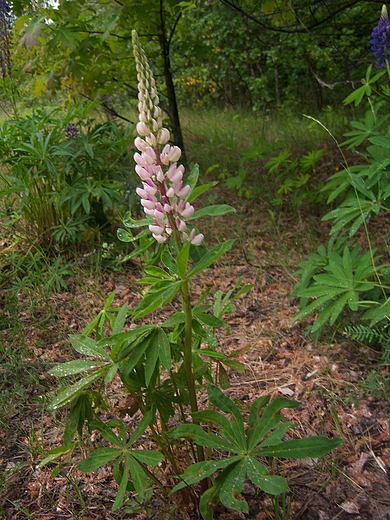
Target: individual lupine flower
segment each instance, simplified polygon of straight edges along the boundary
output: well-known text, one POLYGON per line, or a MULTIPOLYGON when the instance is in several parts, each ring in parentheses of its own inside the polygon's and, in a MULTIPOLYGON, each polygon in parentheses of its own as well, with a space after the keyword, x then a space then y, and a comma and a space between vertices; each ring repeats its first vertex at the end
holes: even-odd
POLYGON ((79 135, 79 131, 74 123, 68 123, 65 129, 65 135, 66 139, 77 139, 79 135))
POLYGON ((378 25, 374 29, 372 35, 371 42, 371 48, 377 61, 376 62, 377 67, 382 67, 385 63, 385 61, 389 61, 390 35, 390 22, 386 6, 383 5, 380 19, 378 25))
POLYGON ((144 52, 139 42, 137 33, 133 31, 133 47, 136 64, 138 84, 138 99, 139 121, 136 128, 138 135, 133 143, 140 153, 136 152, 133 157, 136 163, 135 170, 142 181, 142 188, 137 188, 136 192, 140 198, 145 214, 153 218, 154 223, 149 225, 149 229, 157 242, 164 243, 175 229, 183 241, 190 241, 195 245, 200 245, 204 237, 201 233, 196 236, 193 228, 188 234, 185 219, 190 217, 194 212, 194 208, 186 199, 190 193, 191 187, 183 183, 184 166, 176 164, 182 155, 179 147, 167 144, 170 138, 169 130, 162 127, 162 115, 155 81, 144 52))
POLYGON ((10 53, 12 36, 11 15, 11 8, 6 0, 0 0, 0 68, 3 78, 7 76, 12 78, 12 72, 11 55, 10 53))

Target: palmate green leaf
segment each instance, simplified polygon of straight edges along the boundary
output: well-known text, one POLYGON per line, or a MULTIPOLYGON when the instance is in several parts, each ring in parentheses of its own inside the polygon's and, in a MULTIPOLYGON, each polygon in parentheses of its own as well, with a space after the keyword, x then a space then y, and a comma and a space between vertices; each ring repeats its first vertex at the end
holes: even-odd
POLYGON ((315 332, 323 327, 330 317, 330 324, 333 325, 349 299, 353 300, 353 291, 342 294, 339 298, 331 302, 319 311, 317 318, 311 328, 311 332, 315 332))
POLYGON ((125 492, 127 489, 128 482, 129 478, 129 468, 128 459, 125 455, 125 458, 122 477, 119 486, 116 498, 112 507, 113 512, 117 510, 122 506, 124 499, 125 492))
MULTIPOLYGON (((123 459, 122 457, 118 457, 113 467, 113 473, 115 480, 119 486, 121 482, 123 475, 123 466, 122 461, 123 463, 123 459)), ((126 490, 130 492, 134 492, 135 490, 133 483, 129 480, 127 484, 126 490)))
POLYGON ((144 415, 143 417, 132 434, 128 442, 128 446, 131 446, 145 431, 149 425, 152 420, 153 415, 153 411, 152 410, 148 410, 144 415))
POLYGON ((144 237, 150 235, 150 233, 149 229, 144 230, 137 234, 138 235, 133 235, 128 231, 118 227, 117 232, 117 238, 122 242, 128 243, 132 243, 135 242, 144 237))
POLYGON ((151 237, 148 242, 135 248, 134 250, 119 261, 121 263, 127 262, 127 261, 140 255, 145 251, 149 249, 155 242, 154 238, 152 237, 151 237))
POLYGON ((233 351, 229 356, 229 358, 227 359, 222 359, 221 362, 224 366, 231 368, 238 372, 239 374, 243 374, 245 369, 244 365, 238 361, 232 358, 236 355, 233 351))
POLYGON ((159 359, 159 353, 158 334, 154 333, 150 338, 149 344, 145 352, 144 368, 145 374, 145 382, 146 386, 149 386, 150 381, 154 371, 159 359))
POLYGON ((162 365, 165 369, 169 371, 172 365, 171 354, 171 349, 169 340, 167 335, 162 328, 158 328, 158 355, 162 365))
POLYGON ((188 241, 183 247, 176 257, 177 269, 178 267, 179 274, 181 279, 184 280, 186 279, 189 254, 191 245, 191 241, 188 241))
POLYGON ((180 289, 182 282, 181 280, 179 281, 169 281, 159 282, 160 284, 156 290, 157 284, 149 289, 134 313, 133 319, 136 320, 148 314, 164 304, 169 303, 180 289))
POLYGON ((349 178, 351 186, 370 200, 373 201, 377 198, 376 197, 375 195, 371 190, 367 189, 366 185, 363 179, 361 179, 358 175, 351 173, 350 174, 349 178))
POLYGON ((387 324, 390 314, 390 298, 388 298, 382 303, 375 302, 377 306, 367 311, 364 315, 364 319, 368 319, 372 321, 370 321, 370 328, 385 319, 387 324))
MULTIPOLYGON (((298 313, 293 319, 291 323, 302 320, 308 316, 318 307, 320 307, 326 303, 332 298, 325 294, 325 295, 319 298, 312 302, 298 313)), ((337 291, 337 295, 339 292, 341 291, 337 291)))
POLYGON ((213 217, 220 216, 227 214, 227 213, 236 212, 234 208, 230 206, 225 204, 219 205, 214 205, 203 208, 194 212, 192 216, 186 220, 194 220, 202 217, 209 216, 213 217))
POLYGON ((95 357, 106 360, 111 360, 110 356, 102 347, 98 346, 96 341, 93 340, 93 339, 83 335, 70 335, 70 341, 74 349, 81 354, 88 356, 95 357))
POLYGON ((328 294, 329 298, 331 298, 338 295, 339 293, 349 289, 353 283, 352 279, 345 279, 345 274, 342 270, 340 275, 338 277, 331 274, 324 273, 313 276, 314 282, 309 288, 302 291, 300 293, 301 296, 307 296, 311 297, 315 296, 319 297, 328 294))
POLYGON ((202 356, 206 356, 212 359, 221 359, 225 360, 229 358, 228 357, 227 355, 209 348, 202 348, 196 351, 202 356))
POLYGON ((220 257, 231 249, 232 245, 233 247, 234 240, 230 240, 220 244, 215 247, 210 251, 197 263, 193 267, 188 273, 187 278, 189 278, 197 274, 205 269, 220 257))
POLYGON ((201 462, 188 466, 185 471, 180 477, 182 481, 172 489, 172 493, 173 493, 185 487, 190 486, 204 479, 212 476, 215 472, 228 466, 242 459, 242 455, 238 455, 232 457, 220 459, 221 460, 212 460, 201 462))
POLYGON ((90 425, 91 428, 99 431, 102 435, 106 441, 119 447, 123 447, 123 443, 117 436, 110 427, 101 421, 92 421, 90 425))
POLYGON ((74 360, 76 361, 73 361, 62 363, 56 366, 50 370, 49 374, 53 376, 59 377, 63 377, 73 375, 105 365, 108 363, 101 361, 74 360))
POLYGON ((276 475, 269 475, 267 470, 265 466, 252 457, 248 457, 247 466, 247 473, 248 477, 255 485, 268 494, 278 495, 287 491, 288 487, 287 481, 283 477, 276 475))
POLYGON ((154 220, 152 218, 148 218, 137 221, 132 218, 131 216, 131 212, 128 212, 125 216, 123 220, 123 224, 128 228, 135 228, 140 227, 147 226, 151 224, 154 224, 154 220))
POLYGON ((357 231, 365 219, 369 216, 371 212, 376 215, 378 214, 381 208, 381 204, 379 201, 361 200, 359 204, 355 198, 349 198, 336 209, 331 211, 322 218, 322 220, 327 220, 334 219, 336 222, 330 231, 331 235, 335 235, 352 221, 356 218, 359 219, 355 226, 350 231, 349 236, 352 237, 357 231))
POLYGON ((166 266, 170 273, 173 278, 176 274, 176 276, 180 277, 180 274, 175 260, 171 254, 168 249, 165 249, 161 257, 163 264, 166 266))
POLYGON ((139 461, 147 465, 155 467, 159 464, 164 457, 163 453, 153 450, 148 450, 131 450, 130 454, 139 461))
POLYGON ((166 322, 161 323, 161 327, 165 328, 170 329, 176 326, 176 325, 185 323, 185 313, 183 312, 177 312, 172 315, 166 322))
POLYGON ((191 413, 194 421, 205 422, 211 422, 220 426, 219 434, 225 439, 233 445, 238 447, 236 451, 246 451, 239 447, 236 437, 234 433, 234 428, 232 428, 230 420, 225 416, 216 411, 208 410, 203 410, 203 411, 191 413))
POLYGON ((151 338, 150 334, 144 338, 132 349, 128 360, 124 366, 122 370, 121 378, 126 379, 133 369, 137 364, 141 358, 148 347, 151 338))
POLYGON ((102 448, 99 448, 93 452, 88 458, 80 462, 77 466, 77 470, 84 472, 91 472, 97 469, 107 463, 110 462, 119 456, 123 455, 123 450, 115 448, 106 447, 102 448))
POLYGON ((142 339, 153 331, 157 327, 151 323, 146 325, 140 325, 135 328, 131 330, 123 332, 119 339, 114 344, 111 351, 111 356, 114 361, 120 361, 127 357, 129 354, 142 339))
POLYGON ((369 140, 371 143, 377 146, 379 146, 386 149, 390 149, 390 137, 386 136, 374 136, 369 139, 369 140))
POLYGON ((194 310, 193 315, 197 317, 200 322, 206 325, 208 325, 214 328, 221 328, 225 326, 225 322, 222 320, 210 314, 205 313, 194 310))
POLYGON ((144 270, 146 274, 153 277, 157 279, 163 280, 172 279, 172 278, 169 273, 168 273, 163 269, 159 267, 152 265, 150 266, 145 266, 144 270))
POLYGON ((251 453, 268 432, 270 432, 280 421, 279 416, 275 417, 275 416, 282 408, 295 408, 299 406, 299 403, 283 397, 280 397, 273 400, 264 410, 260 419, 256 424, 248 433, 248 451, 251 453))
POLYGON ((214 481, 213 486, 205 491, 202 495, 201 499, 199 503, 199 511, 201 515, 204 520, 213 520, 213 511, 214 507, 218 504, 219 500, 219 493, 221 485, 221 474, 214 481))
POLYGON ((210 189, 214 187, 218 184, 218 180, 210 183, 203 185, 197 187, 191 191, 189 196, 188 196, 187 200, 190 204, 193 201, 198 197, 209 190, 210 189))
POLYGON ((141 499, 144 499, 146 490, 148 486, 148 479, 144 471, 138 462, 133 457, 133 452, 126 452, 126 460, 129 466, 131 475, 132 482, 136 491, 141 499))
POLYGON ((289 422, 284 422, 278 425, 280 426, 275 430, 269 435, 268 435, 264 441, 259 444, 259 447, 266 447, 276 445, 283 441, 282 440, 282 439, 286 432, 290 429, 296 427, 295 423, 289 422))
POLYGON ((115 320, 112 332, 114 334, 112 335, 119 334, 122 332, 127 314, 127 304, 124 304, 119 311, 115 320))
POLYGON ((191 188, 191 192, 190 193, 193 191, 198 181, 199 177, 199 168, 198 164, 195 164, 192 168, 190 175, 188 177, 187 182, 191 188))
POLYGON ((205 447, 213 448, 226 451, 230 453, 237 453, 238 450, 237 447, 231 444, 220 437, 214 434, 210 433, 205 433, 202 428, 198 425, 192 424, 183 424, 174 428, 167 436, 177 439, 182 437, 187 438, 193 439, 195 443, 205 447))
POLYGON ((224 412, 232 414, 233 418, 230 424, 230 430, 236 440, 235 444, 242 450, 246 451, 246 439, 244 423, 240 412, 238 408, 231 399, 228 398, 219 388, 212 384, 208 384, 207 391, 210 402, 224 412))
POLYGON ((254 428, 259 417, 258 416, 260 411, 264 409, 268 404, 270 400, 270 396, 265 395, 267 396, 262 396, 258 398, 253 402, 251 406, 248 420, 250 428, 254 428))
POLYGON ((89 376, 83 378, 76 383, 71 386, 67 388, 59 394, 50 402, 49 409, 54 410, 59 408, 63 406, 69 402, 73 399, 85 388, 89 386, 100 378, 106 374, 107 368, 105 367, 98 370, 89 376))
POLYGON ((53 449, 49 452, 48 456, 43 459, 39 464, 39 469, 41 469, 46 465, 51 462, 52 462, 62 455, 68 453, 72 453, 77 444, 75 441, 75 443, 68 445, 60 446, 53 449))
POLYGON ((230 422, 228 418, 224 415, 216 411, 212 410, 202 410, 197 412, 193 412, 191 415, 194 421, 199 422, 210 422, 216 424, 221 427, 227 429, 230 427, 230 422))
POLYGON ((126 442, 127 435, 126 434, 126 427, 124 423, 120 420, 116 418, 112 418, 114 419, 110 419, 107 423, 107 426, 112 429, 114 428, 118 428, 119 432, 119 437, 122 441, 122 445, 124 446, 126 442))
POLYGON ((242 491, 247 471, 247 458, 243 458, 243 459, 233 464, 229 467, 230 471, 225 470, 221 476, 220 475, 222 482, 219 494, 220 501, 227 507, 239 511, 246 513, 248 512, 248 503, 244 500, 237 500, 237 497, 242 491), (226 478, 222 478, 223 475, 226 478))
POLYGON ((329 439, 329 438, 322 436, 315 436, 299 439, 295 439, 283 442, 279 445, 255 450, 257 451, 253 453, 257 456, 262 456, 282 458, 291 458, 295 459, 310 458, 318 458, 325 455, 342 444, 342 439, 338 438, 329 439))
POLYGON ((64 445, 69 446, 72 442, 75 436, 79 426, 80 422, 84 425, 85 415, 85 399, 89 399, 82 393, 73 403, 68 419, 64 432, 64 445))

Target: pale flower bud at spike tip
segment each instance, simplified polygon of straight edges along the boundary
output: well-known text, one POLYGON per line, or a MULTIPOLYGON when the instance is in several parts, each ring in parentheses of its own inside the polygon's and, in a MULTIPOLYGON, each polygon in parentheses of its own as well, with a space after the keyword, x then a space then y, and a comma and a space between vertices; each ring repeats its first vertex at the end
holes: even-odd
POLYGON ((179 146, 172 146, 168 144, 171 138, 169 130, 163 127, 162 116, 156 84, 145 54, 140 44, 136 31, 132 31, 133 48, 136 65, 138 84, 138 113, 139 121, 136 126, 138 136, 134 142, 135 146, 140 153, 134 153, 135 170, 143 182, 143 187, 136 190, 145 214, 153 218, 155 222, 148 226, 153 238, 160 244, 166 242, 172 233, 184 243, 188 240, 194 245, 200 245, 205 237, 201 234, 195 235, 195 228, 188 232, 185 220, 191 218, 195 210, 193 206, 185 200, 189 195, 192 188, 188 185, 183 186, 184 167, 177 164, 182 154, 179 146), (176 224, 173 230, 167 215, 176 224))

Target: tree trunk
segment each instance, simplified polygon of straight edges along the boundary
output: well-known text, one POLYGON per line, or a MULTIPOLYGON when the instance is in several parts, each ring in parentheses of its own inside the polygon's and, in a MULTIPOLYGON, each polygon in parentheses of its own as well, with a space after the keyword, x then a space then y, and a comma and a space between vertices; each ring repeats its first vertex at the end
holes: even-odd
POLYGON ((167 90, 168 104, 168 111, 172 126, 175 144, 181 148, 184 160, 185 157, 184 144, 182 135, 176 98, 171 69, 169 51, 169 42, 167 38, 164 15, 163 0, 160 0, 160 19, 161 23, 159 35, 159 42, 161 47, 163 59, 164 73, 165 81, 167 90))

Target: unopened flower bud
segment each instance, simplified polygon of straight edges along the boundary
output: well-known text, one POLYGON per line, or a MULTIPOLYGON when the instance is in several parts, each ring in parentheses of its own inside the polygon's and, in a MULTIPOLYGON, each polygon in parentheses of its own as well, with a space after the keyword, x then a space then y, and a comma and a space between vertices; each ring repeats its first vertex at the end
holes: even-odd
POLYGON ((191 217, 194 212, 194 207, 187 202, 185 203, 185 207, 183 210, 179 211, 181 215, 185 218, 187 218, 191 217))
POLYGON ((155 239, 156 241, 160 243, 164 243, 167 239, 167 237, 164 237, 166 236, 153 234, 152 235, 155 239))
POLYGON ((198 234, 198 235, 194 237, 191 241, 192 244, 198 246, 196 245, 200 245, 204 239, 204 235, 201 233, 198 234))
POLYGON ((152 210, 155 209, 156 205, 156 203, 150 200, 145 199, 141 199, 141 205, 145 208, 152 210))
POLYGON ((157 140, 154 134, 150 133, 146 138, 146 142, 152 147, 154 148, 157 147, 157 140))
POLYGON ((155 215, 155 210, 153 209, 154 210, 147 209, 149 208, 144 207, 144 213, 149 216, 152 217, 156 216, 155 215))
POLYGON ((161 227, 157 225, 149 225, 149 229, 153 234, 158 235, 162 235, 162 234, 164 231, 164 227, 161 227))
POLYGON ((144 140, 137 136, 134 141, 134 144, 137 149, 142 152, 146 150, 147 146, 147 144, 144 140))
POLYGON ((176 219, 176 223, 177 227, 180 232, 184 232, 186 229, 186 225, 184 221, 182 221, 178 216, 176 219))
POLYGON ((150 178, 151 174, 144 168, 139 165, 136 165, 135 170, 136 172, 142 180, 146 180, 146 179, 150 178))
MULTIPOLYGON (((167 144, 170 139, 170 134, 169 130, 165 128, 161 128, 158 133, 158 143, 161 145, 167 144)), ((169 159, 169 155, 170 147, 166 152, 165 149, 166 148, 165 146, 162 152, 162 153, 166 153, 168 155, 168 159, 169 159)))
POLYGON ((164 174, 160 165, 159 165, 157 166, 156 167, 156 177, 159 182, 163 183, 165 179, 165 178, 164 174))
POLYGON ((137 128, 137 133, 141 136, 149 136, 150 132, 145 122, 141 122, 137 123, 136 130, 137 128))
POLYGON ((135 153, 133 157, 135 162, 139 165, 143 167, 144 165, 145 167, 146 162, 144 157, 138 153, 135 153))
POLYGON ((176 162, 180 159, 181 153, 181 151, 179 147, 175 146, 173 146, 170 151, 169 155, 169 159, 171 163, 176 162))
POLYGON ((178 197, 185 199, 189 194, 191 190, 191 187, 188 185, 187 185, 181 189, 176 193, 178 197))

